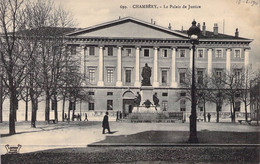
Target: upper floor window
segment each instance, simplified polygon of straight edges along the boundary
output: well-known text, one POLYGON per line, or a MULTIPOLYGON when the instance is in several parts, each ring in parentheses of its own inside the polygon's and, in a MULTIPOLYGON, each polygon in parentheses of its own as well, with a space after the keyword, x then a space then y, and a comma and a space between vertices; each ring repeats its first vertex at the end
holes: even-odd
POLYGON ((149 57, 149 49, 144 49, 144 57, 149 57))
POLYGON ((113 56, 113 47, 108 47, 108 56, 113 56))
POLYGON ((90 48, 89 46, 89 54, 90 56, 94 56, 95 54, 95 47, 91 46, 90 48))
POLYGON ((111 95, 109 96, 113 95, 113 92, 107 92, 107 95, 111 95))
POLYGON ((240 50, 235 50, 235 52, 234 57, 237 58, 241 58, 241 54, 240 50))
POLYGON ((76 46, 71 46, 71 55, 76 55, 76 46))
POLYGON ((181 58, 185 58, 185 50, 180 50, 180 56, 181 58))
POLYGON ((162 78, 161 81, 162 79, 162 84, 167 84, 167 70, 162 70, 162 78))
POLYGON ((95 82, 95 69, 89 69, 89 82, 95 82))
POLYGON ((203 58, 203 50, 198 50, 198 56, 197 54, 198 58, 203 58))
POLYGON ((184 84, 185 82, 185 74, 186 73, 182 72, 180 73, 179 74, 179 78, 180 82, 179 80, 180 84, 184 84))
POLYGON ((168 96, 168 93, 167 92, 163 92, 162 95, 163 96, 168 96))
POLYGON ((216 79, 215 80, 219 83, 221 83, 223 76, 223 70, 221 69, 216 69, 215 73, 216 77, 215 76, 216 79))
POLYGON ((215 52, 215 57, 218 58, 223 58, 223 55, 222 50, 217 49, 215 52))
POLYGON ((125 73, 125 82, 127 83, 131 83, 131 70, 126 70, 125 73))
POLYGON ((241 80, 241 71, 242 73, 241 69, 236 69, 235 68, 234 73, 235 82, 237 82, 241 80))
POLYGON ((163 53, 162 56, 163 57, 167 58, 168 57, 168 53, 167 49, 164 49, 162 53, 163 53))
POLYGON ((108 83, 112 83, 114 78, 113 73, 113 69, 107 69, 107 81, 108 83))
POLYGON ((130 48, 127 48, 126 51, 126 56, 131 56, 131 52, 132 53, 130 48))
POLYGON ((95 93, 91 91, 87 94, 92 95, 96 94, 95 93))
POLYGON ((203 84, 203 71, 199 71, 197 72, 198 80, 198 84, 203 84))

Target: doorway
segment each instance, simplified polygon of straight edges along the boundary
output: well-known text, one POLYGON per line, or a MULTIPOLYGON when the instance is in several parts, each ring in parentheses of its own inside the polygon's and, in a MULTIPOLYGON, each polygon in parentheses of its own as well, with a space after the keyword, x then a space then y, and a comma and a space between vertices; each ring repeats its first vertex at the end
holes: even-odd
POLYGON ((123 99, 123 118, 126 118, 131 112, 132 114, 132 112, 134 105, 134 99, 123 99))

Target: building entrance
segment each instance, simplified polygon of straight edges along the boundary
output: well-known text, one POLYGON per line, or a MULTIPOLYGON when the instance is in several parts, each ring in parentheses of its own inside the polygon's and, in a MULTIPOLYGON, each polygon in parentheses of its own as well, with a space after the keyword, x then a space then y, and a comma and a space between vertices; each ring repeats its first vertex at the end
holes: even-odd
POLYGON ((132 112, 134 105, 134 99, 123 99, 123 116, 124 118, 127 117, 131 112, 132 114, 132 112))

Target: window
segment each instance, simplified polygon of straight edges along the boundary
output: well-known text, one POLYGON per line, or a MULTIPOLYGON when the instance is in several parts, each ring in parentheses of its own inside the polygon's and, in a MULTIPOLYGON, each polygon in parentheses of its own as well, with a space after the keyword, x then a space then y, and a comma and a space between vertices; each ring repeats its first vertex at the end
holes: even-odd
POLYGON ((235 82, 239 82, 241 79, 241 70, 239 69, 235 69, 234 72, 234 77, 235 75, 234 79, 235 77, 235 82))
POLYGON ((94 56, 95 54, 95 47, 91 46, 93 47, 89 47, 89 54, 90 56, 94 56))
POLYGON ((91 92, 90 90, 89 95, 94 95, 94 92, 91 92))
POLYGON ((162 70, 162 84, 167 84, 167 70, 162 70))
POLYGON ((95 82, 95 69, 89 69, 89 82, 95 82))
POLYGON ((131 70, 126 70, 125 73, 125 82, 127 83, 131 83, 131 70))
POLYGON ((240 50, 235 50, 235 52, 234 57, 237 58, 241 58, 241 55, 240 50))
POLYGON ((113 95, 113 92, 107 92, 107 95, 113 95))
POLYGON ((89 103, 89 107, 88 105, 89 110, 94 110, 94 103, 89 103))
POLYGON ((107 72, 107 81, 108 83, 112 83, 113 81, 113 69, 108 69, 107 72))
POLYGON ((216 72, 216 79, 218 83, 221 83, 222 79, 222 75, 223 77, 222 73, 223 71, 219 69, 217 69, 216 72))
POLYGON ((235 111, 240 111, 241 103, 242 102, 239 101, 235 102, 235 111))
POLYGON ((168 102, 166 101, 162 101, 162 109, 163 111, 167 111, 168 109, 168 102))
POLYGON ((203 107, 203 103, 201 102, 199 102, 198 107, 201 113, 203 110, 204 112, 203 107))
POLYGON ((113 56, 113 47, 108 47, 108 56, 113 56))
POLYGON ((183 91, 181 94, 180 92, 180 96, 185 97, 186 95, 185 91, 184 93, 183 91))
POLYGON ((107 110, 113 110, 113 100, 107 100, 107 110))
POLYGON ((76 46, 71 46, 71 55, 76 55, 76 46))
POLYGON ((203 71, 199 71, 197 72, 198 78, 198 84, 203 84, 203 71))
POLYGON ((185 99, 181 99, 183 100, 180 100, 180 111, 186 111, 186 103, 185 99))
POLYGON ((144 52, 144 57, 149 57, 149 49, 145 49, 144 52))
POLYGON ((198 50, 198 58, 203 58, 203 50, 198 50))
POLYGON ((179 73, 179 76, 180 84, 184 84, 185 82, 185 73, 179 73))
POLYGON ((163 52, 162 58, 163 57, 167 58, 168 54, 167 49, 164 49, 163 52))
POLYGON ((129 48, 127 49, 126 50, 126 56, 131 56, 131 49, 129 48))
POLYGON ((180 50, 180 56, 181 58, 185 58, 185 50, 180 50))
POLYGON ((223 55, 222 50, 216 50, 215 53, 215 57, 218 58, 223 58, 223 55))
POLYGON ((168 96, 168 93, 164 92, 163 94, 162 92, 162 96, 168 96))

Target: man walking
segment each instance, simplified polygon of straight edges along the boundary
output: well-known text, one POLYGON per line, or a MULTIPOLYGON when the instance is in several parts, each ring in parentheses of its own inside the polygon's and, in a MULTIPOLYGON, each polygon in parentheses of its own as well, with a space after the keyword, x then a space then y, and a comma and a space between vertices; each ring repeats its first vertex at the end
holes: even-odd
POLYGON ((108 112, 106 112, 106 114, 103 119, 102 125, 103 129, 103 134, 105 134, 105 129, 107 129, 109 134, 111 133, 109 125, 108 116, 108 112))
POLYGON ((209 112, 207 116, 208 116, 208 122, 210 122, 211 116, 211 114, 209 112))

